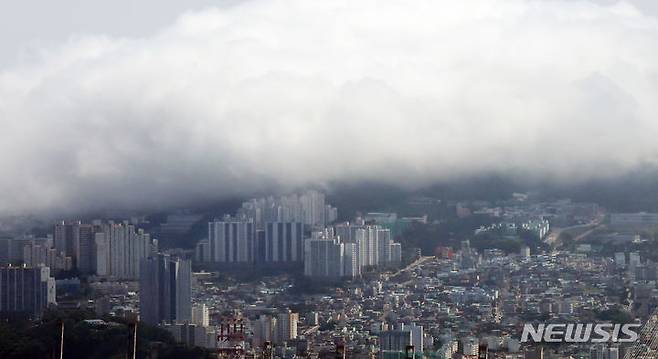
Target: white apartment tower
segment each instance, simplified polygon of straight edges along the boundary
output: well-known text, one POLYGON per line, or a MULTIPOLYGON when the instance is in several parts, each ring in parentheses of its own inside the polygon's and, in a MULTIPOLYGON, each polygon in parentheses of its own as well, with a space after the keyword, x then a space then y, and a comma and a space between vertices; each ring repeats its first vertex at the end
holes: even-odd
POLYGON ((271 263, 294 262, 301 262, 303 259, 303 249, 304 225, 300 222, 268 222, 265 226, 265 262, 271 263))
POLYGON ((140 261, 157 253, 157 240, 151 239, 150 235, 141 229, 137 230, 134 226, 126 223, 111 223, 101 225, 101 230, 95 233, 95 264, 96 274, 100 276, 110 276, 118 279, 135 280, 139 278, 140 274, 140 261))
POLYGON ((199 326, 205 327, 209 327, 209 312, 208 307, 204 304, 199 304, 192 306, 191 318, 191 322, 199 326))
POLYGON ((253 219, 244 217, 237 218, 229 216, 225 216, 222 220, 217 220, 209 223, 209 234, 210 258, 212 262, 221 263, 251 263, 254 259, 254 251, 256 228, 253 219))

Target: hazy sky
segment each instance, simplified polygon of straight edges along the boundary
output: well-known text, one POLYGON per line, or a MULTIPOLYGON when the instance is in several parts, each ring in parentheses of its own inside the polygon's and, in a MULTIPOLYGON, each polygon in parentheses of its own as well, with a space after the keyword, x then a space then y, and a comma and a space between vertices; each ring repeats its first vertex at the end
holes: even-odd
POLYGON ((619 174, 635 167, 658 162, 658 2, 646 0, 631 2, 568 0, 545 0, 247 1, 243 2, 179 1, 28 1, 0 1, 0 213, 98 208, 136 208, 244 194, 274 186, 283 188, 340 181, 377 181, 408 186, 492 172, 561 181, 573 181, 619 174))
POLYGON ((203 9, 214 5, 232 3, 228 1, 196 0, 142 0, 138 1, 128 0, 103 1, 99 0, 60 0, 54 1, 32 0, 0 0, 0 66, 18 63, 34 55, 44 46, 52 46, 68 41, 71 37, 88 34, 116 36, 120 37, 149 36, 173 22, 183 12, 203 9))

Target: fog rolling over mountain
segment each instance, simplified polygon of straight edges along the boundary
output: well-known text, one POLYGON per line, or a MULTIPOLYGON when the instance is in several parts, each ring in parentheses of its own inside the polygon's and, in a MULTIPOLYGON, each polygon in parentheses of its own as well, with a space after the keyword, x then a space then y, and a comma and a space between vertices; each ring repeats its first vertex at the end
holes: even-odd
POLYGON ((240 196, 268 190, 284 191, 298 187, 367 181, 409 188, 491 174, 518 179, 570 184, 618 177, 638 168, 655 166, 658 150, 655 135, 658 129, 658 18, 628 2, 552 1, 415 1, 357 2, 351 1, 315 2, 299 1, 248 1, 186 13, 152 34, 140 36, 78 34, 57 45, 40 47, 25 61, 0 68, 0 214, 108 208, 147 208, 240 196))

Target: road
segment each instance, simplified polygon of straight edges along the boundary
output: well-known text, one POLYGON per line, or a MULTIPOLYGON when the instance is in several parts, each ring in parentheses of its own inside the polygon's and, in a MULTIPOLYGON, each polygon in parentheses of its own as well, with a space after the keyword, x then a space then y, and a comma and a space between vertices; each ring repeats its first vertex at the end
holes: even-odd
POLYGON ((573 238, 574 241, 578 241, 584 239, 589 235, 595 230, 602 226, 605 216, 603 215, 598 215, 595 219, 588 223, 584 224, 561 228, 552 228, 550 233, 546 238, 544 242, 552 246, 558 244, 559 238, 562 233, 580 229, 587 229, 586 231, 580 234, 573 238))
POLYGON ((383 275, 384 280, 389 280, 390 278, 395 277, 399 275, 404 272, 411 271, 412 271, 417 267, 421 265, 427 261, 435 257, 433 256, 421 256, 413 262, 406 266, 393 273, 388 273, 383 275))

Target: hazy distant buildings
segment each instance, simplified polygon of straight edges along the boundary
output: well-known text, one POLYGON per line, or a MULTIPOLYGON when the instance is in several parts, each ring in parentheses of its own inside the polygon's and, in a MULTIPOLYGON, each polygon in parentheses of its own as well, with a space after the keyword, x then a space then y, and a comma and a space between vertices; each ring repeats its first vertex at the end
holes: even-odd
POLYGON ((0 265, 5 265, 12 264, 17 265, 24 261, 24 248, 26 245, 37 244, 42 244, 49 247, 52 247, 52 238, 38 238, 31 236, 19 236, 11 238, 13 237, 0 238, 0 265))
POLYGON ((48 267, 9 267, 0 268, 0 313, 5 312, 21 313, 30 318, 39 318, 48 305, 55 302, 55 282, 54 278, 50 277, 50 271, 48 267))
POLYGON ((277 197, 272 196, 264 198, 253 199, 243 203, 239 211, 239 215, 243 215, 249 218, 252 218, 259 229, 264 228, 265 224, 269 222, 300 222, 310 227, 323 227, 337 219, 337 209, 326 203, 325 195, 319 191, 310 190, 300 194, 294 194, 277 197))
POLYGON ((210 242, 207 238, 199 241, 195 248, 195 261, 201 263, 210 263, 213 257, 210 248, 210 242))
POLYGON ((394 224, 398 219, 397 213, 391 212, 370 212, 366 214, 365 219, 366 222, 372 222, 376 223, 380 225, 390 225, 394 224))
MULTIPOLYGON (((209 223, 207 248, 201 249, 197 248, 197 252, 202 251, 204 257, 215 263, 252 263, 254 259, 254 251, 256 231, 256 227, 253 219, 242 216, 238 217, 225 216, 222 220, 216 220, 209 223)), ((204 242, 199 245, 206 245, 204 242)))
POLYGON ((163 254, 141 260, 140 281, 140 319, 149 324, 158 324, 162 322, 180 322, 192 320, 191 291, 191 265, 189 261, 171 257, 163 254))
POLYGON ((58 253, 63 253, 64 255, 72 258, 74 268, 78 269, 82 273, 93 273, 95 270, 94 265, 95 247, 95 233, 99 231, 101 227, 90 224, 85 224, 78 221, 69 222, 63 221, 55 224, 53 235, 54 246, 58 253))
POLYGON ((203 219, 203 215, 188 213, 184 212, 182 213, 176 213, 167 215, 166 221, 160 225, 159 232, 159 240, 175 241, 185 236, 195 224, 199 222, 203 219))
POLYGON ((73 265, 72 258, 64 255, 63 253, 58 253, 56 249, 51 247, 51 241, 45 240, 33 240, 23 246, 23 260, 24 264, 30 267, 46 266, 50 268, 52 272, 63 271, 68 271, 73 269, 73 265))
POLYGON ((139 278, 140 272, 140 261, 157 253, 158 248, 157 241, 151 238, 149 234, 140 229, 137 230, 134 225, 123 223, 115 223, 111 222, 100 226, 95 234, 94 247, 95 251, 95 255, 92 259, 95 269, 96 274, 100 276, 107 276, 119 279, 135 280, 139 278))
MULTIPOLYGON (((74 258, 75 254, 74 239, 74 232, 76 227, 81 222, 67 222, 63 221, 54 225, 53 235, 54 237, 54 246, 57 251, 63 253, 67 256, 74 258)), ((75 264, 75 258, 74 261, 75 264)))
POLYGON ((427 215, 412 217, 399 217, 397 213, 393 212, 369 212, 364 217, 363 221, 369 224, 373 224, 390 230, 393 237, 401 234, 408 229, 415 223, 420 223, 427 224, 428 220, 428 216, 427 215))

